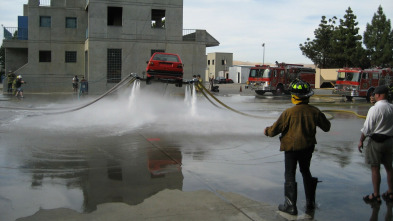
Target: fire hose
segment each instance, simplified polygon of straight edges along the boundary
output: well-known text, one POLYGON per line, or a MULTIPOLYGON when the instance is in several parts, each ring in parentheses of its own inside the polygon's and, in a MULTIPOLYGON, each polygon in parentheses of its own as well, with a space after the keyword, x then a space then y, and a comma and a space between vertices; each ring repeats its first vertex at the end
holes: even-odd
MULTIPOLYGON (((222 102, 207 89, 198 81, 195 81, 194 84, 201 89, 202 90, 200 90, 203 96, 211 103, 215 106, 218 107, 208 96, 208 95, 212 98, 218 103, 227 109, 233 112, 240 114, 244 116, 262 119, 266 119, 266 117, 264 117, 248 114, 234 109, 230 107, 222 102)), ((330 114, 327 113, 333 112, 346 113, 353 114, 359 118, 365 119, 367 117, 363 115, 361 115, 353 111, 343 110, 321 110, 327 117, 330 121, 334 117, 330 114)))
MULTIPOLYGON (((87 103, 81 106, 66 110, 56 112, 44 113, 49 115, 56 114, 60 114, 77 111, 93 104, 97 102, 105 97, 110 94, 118 90, 123 87, 123 86, 132 84, 136 79, 140 78, 134 74, 131 74, 122 80, 117 84, 102 95, 94 100, 87 103)), ((29 108, 9 107, 0 107, 0 109, 5 109, 20 110, 39 111, 46 111, 49 109, 35 108, 29 108)))

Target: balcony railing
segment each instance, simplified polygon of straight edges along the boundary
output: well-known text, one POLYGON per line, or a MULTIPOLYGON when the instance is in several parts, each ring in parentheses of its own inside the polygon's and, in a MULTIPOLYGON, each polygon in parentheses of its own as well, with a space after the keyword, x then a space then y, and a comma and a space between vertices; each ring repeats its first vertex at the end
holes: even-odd
POLYGON ((51 6, 51 0, 39 0, 39 6, 51 6))
POLYGON ((194 29, 183 29, 183 40, 186 41, 195 41, 196 39, 196 31, 198 30, 194 29))
POLYGON ((28 40, 28 30, 27 28, 9 27, 3 27, 3 32, 4 34, 3 39, 8 40, 13 40, 11 39, 20 40, 28 40))

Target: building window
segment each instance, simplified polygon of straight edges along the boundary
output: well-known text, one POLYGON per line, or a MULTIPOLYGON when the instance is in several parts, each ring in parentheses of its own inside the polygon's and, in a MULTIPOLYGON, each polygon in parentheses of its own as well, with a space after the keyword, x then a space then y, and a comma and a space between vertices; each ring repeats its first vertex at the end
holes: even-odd
POLYGON ((75 17, 66 17, 66 28, 77 28, 77 18, 75 17))
POLYGON ((107 22, 108 26, 122 26, 122 7, 108 7, 107 14, 108 12, 107 22))
POLYGON ((212 65, 215 65, 214 62, 215 64, 214 60, 215 62, 214 58, 212 61, 212 65))
POLYGON ((154 49, 152 50, 151 51, 151 57, 154 53, 159 52, 165 53, 165 50, 159 49, 154 49))
POLYGON ((107 83, 117 83, 121 81, 122 60, 122 50, 120 49, 108 49, 107 52, 107 83))
POLYGON ((40 27, 51 27, 51 17, 49 16, 40 16, 40 27))
POLYGON ((165 28, 165 10, 153 9, 152 10, 152 16, 151 27, 154 28, 165 28))
POLYGON ((68 63, 76 63, 77 61, 77 52, 75 51, 66 51, 65 54, 65 62, 68 63))
POLYGON ((39 51, 39 62, 51 62, 51 51, 39 51))
POLYGON ((210 65, 210 60, 208 60, 208 65, 210 65))

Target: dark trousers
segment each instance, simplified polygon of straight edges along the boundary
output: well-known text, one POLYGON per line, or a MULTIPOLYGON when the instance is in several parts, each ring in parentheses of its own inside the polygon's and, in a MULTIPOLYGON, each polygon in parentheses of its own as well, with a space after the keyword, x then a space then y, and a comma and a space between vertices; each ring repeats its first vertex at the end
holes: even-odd
POLYGON ((303 177, 303 180, 307 180, 312 178, 312 176, 310 170, 310 165, 313 151, 314 151, 315 146, 302 150, 298 151, 286 151, 285 154, 285 182, 296 182, 296 175, 297 163, 299 163, 299 165, 300 171, 303 177))
POLYGON ((12 92, 12 83, 8 83, 7 93, 8 92, 12 92))

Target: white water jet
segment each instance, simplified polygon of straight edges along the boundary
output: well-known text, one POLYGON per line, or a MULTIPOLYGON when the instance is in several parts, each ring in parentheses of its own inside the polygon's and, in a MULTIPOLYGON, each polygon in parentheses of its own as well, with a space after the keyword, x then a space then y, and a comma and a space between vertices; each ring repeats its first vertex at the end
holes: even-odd
POLYGON ((191 103, 191 114, 192 116, 196 116, 197 114, 197 96, 195 86, 194 84, 192 87, 191 103))
POLYGON ((133 85, 130 96, 129 97, 128 110, 132 110, 136 104, 135 100, 136 98, 140 93, 140 81, 138 80, 136 80, 133 85))
POLYGON ((184 103, 188 106, 189 106, 191 94, 190 93, 190 85, 187 85, 185 88, 185 94, 184 103))

